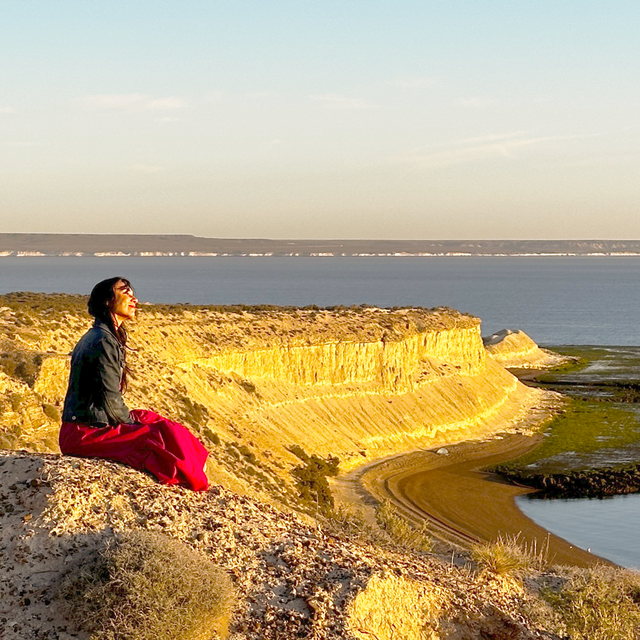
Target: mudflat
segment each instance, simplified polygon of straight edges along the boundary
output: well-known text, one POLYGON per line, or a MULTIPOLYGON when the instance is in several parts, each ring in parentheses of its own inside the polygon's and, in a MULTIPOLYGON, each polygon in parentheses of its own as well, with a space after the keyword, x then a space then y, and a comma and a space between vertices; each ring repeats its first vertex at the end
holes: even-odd
POLYGON ((360 475, 359 482, 377 500, 391 500, 405 516, 416 522, 428 522, 429 529, 442 539, 464 547, 483 541, 495 540, 498 536, 517 535, 525 545, 534 545, 538 550, 548 548, 549 561, 553 564, 585 567, 608 562, 550 533, 527 517, 516 507, 515 498, 532 492, 530 488, 510 484, 483 469, 522 455, 536 446, 541 436, 528 436, 517 434, 504 434, 485 441, 468 441, 445 447, 447 452, 438 453, 439 449, 420 451, 390 459, 371 466, 360 475))

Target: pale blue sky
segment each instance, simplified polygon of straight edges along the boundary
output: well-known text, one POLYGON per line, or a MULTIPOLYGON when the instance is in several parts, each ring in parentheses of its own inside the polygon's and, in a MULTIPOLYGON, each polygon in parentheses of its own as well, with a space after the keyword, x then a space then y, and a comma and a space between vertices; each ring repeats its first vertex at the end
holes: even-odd
POLYGON ((227 237, 361 238, 640 238, 640 88, 640 4, 636 0, 436 1, 280 1, 0 0, 0 221, 2 231, 177 233, 227 237))

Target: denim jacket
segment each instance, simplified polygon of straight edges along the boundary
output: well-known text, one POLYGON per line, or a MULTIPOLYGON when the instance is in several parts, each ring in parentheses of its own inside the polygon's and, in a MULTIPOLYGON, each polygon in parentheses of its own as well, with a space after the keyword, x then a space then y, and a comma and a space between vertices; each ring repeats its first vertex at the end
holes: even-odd
POLYGON ((129 410, 123 400, 120 387, 124 366, 124 348, 107 325, 96 319, 93 327, 79 340, 72 353, 68 390, 65 399, 62 420, 66 422, 75 422, 99 427, 132 422, 129 410))

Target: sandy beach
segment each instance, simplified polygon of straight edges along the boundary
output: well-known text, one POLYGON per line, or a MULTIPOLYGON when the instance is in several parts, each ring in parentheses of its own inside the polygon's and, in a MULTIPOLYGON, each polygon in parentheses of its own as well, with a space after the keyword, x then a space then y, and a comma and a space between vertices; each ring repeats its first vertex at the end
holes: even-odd
POLYGON ((591 554, 550 533, 527 517, 516 507, 515 498, 532 492, 529 488, 511 485, 482 469, 519 456, 537 446, 539 436, 528 436, 517 434, 505 434, 483 441, 468 441, 446 446, 447 453, 436 453, 440 448, 416 452, 386 460, 368 467, 352 480, 378 501, 389 499, 408 518, 421 523, 426 520, 430 529, 436 536, 463 548, 481 541, 495 540, 499 535, 518 535, 526 545, 535 544, 538 550, 547 546, 550 563, 584 567, 607 561, 591 554))

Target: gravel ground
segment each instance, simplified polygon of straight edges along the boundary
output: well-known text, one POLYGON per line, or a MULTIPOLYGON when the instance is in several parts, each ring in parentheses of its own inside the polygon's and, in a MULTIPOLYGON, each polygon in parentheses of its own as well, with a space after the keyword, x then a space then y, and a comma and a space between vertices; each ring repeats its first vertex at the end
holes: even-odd
POLYGON ((230 639, 366 638, 368 632, 352 628, 348 607, 374 576, 400 576, 446 592, 448 601, 438 638, 473 638, 520 639, 557 637, 536 629, 528 613, 538 602, 528 590, 457 565, 455 555, 450 563, 429 554, 404 553, 371 545, 309 523, 307 519, 215 486, 205 493, 196 493, 177 487, 161 486, 147 475, 112 462, 24 452, 0 451, 0 639, 9 640, 87 638, 61 617, 54 595, 57 584, 66 572, 114 532, 139 529, 160 531, 181 541, 228 570, 239 596, 230 631, 230 639))

